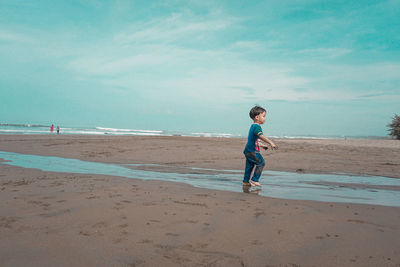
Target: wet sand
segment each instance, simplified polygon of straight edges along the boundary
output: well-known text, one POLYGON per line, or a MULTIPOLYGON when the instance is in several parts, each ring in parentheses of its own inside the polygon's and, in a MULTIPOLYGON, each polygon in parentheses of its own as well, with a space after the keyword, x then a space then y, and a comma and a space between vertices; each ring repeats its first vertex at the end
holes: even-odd
MULTIPOLYGON (((246 140, 233 138, 168 137, 93 136, 33 135, 0 135, 0 150, 5 151, 41 155, 57 156, 92 161, 111 163, 141 163, 164 164, 174 168, 185 167, 194 167, 220 169, 242 170, 244 166, 243 150, 246 140)), ((309 173, 330 173, 337 172, 383 176, 400 178, 400 141, 396 140, 332 140, 276 139, 279 149, 275 151, 268 150, 262 152, 266 162, 266 169, 270 170, 309 173)))
MULTIPOLYGON (((185 184, 155 181, 144 181, 111 176, 45 172, 0 164, 0 261, 2 266, 364 266, 400 266, 400 208, 379 206, 276 199, 251 194, 228 192, 195 188, 185 184)), ((242 169, 244 163, 242 152, 245 139, 177 137, 58 136, 6 136, 0 136, 0 150, 4 151, 75 158, 92 161, 115 163, 145 163, 164 164, 173 169, 184 166, 219 169, 242 169)), ((388 140, 276 140, 280 150, 263 152, 268 169, 309 173, 340 172, 400 177, 400 142, 388 140)))

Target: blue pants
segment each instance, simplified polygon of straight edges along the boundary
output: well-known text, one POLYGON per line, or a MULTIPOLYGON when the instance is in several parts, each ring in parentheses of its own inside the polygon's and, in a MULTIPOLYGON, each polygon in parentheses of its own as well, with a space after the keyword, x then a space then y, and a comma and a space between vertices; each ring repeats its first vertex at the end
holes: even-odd
POLYGON ((258 182, 262 173, 263 169, 265 165, 265 162, 261 154, 257 152, 244 152, 246 159, 246 163, 244 177, 243 182, 248 183, 253 169, 255 167, 254 173, 252 179, 253 181, 258 182))

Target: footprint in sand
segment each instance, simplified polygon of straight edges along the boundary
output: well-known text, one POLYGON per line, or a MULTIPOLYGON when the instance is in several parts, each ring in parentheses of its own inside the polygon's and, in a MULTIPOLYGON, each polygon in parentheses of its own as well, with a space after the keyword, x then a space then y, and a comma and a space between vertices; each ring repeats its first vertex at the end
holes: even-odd
POLYGON ((51 183, 49 187, 53 187, 62 186, 65 184, 61 182, 56 182, 58 181, 51 183))
POLYGON ((30 226, 27 226, 23 225, 19 227, 18 228, 15 232, 18 233, 20 233, 28 231, 32 231, 34 228, 30 226))
POLYGON ((109 198, 121 197, 123 195, 119 194, 109 194, 109 198))
POLYGON ((93 227, 90 228, 103 228, 108 226, 108 224, 106 222, 102 221, 100 222, 98 222, 91 226, 93 227))
POLYGON ((106 222, 102 221, 100 222, 98 222, 91 226, 92 231, 88 230, 81 230, 79 233, 80 235, 89 236, 95 235, 104 236, 104 235, 100 230, 105 228, 109 226, 108 225, 106 222))
POLYGON ((71 212, 71 210, 70 209, 67 209, 63 210, 58 210, 53 212, 47 213, 43 213, 39 215, 42 217, 53 217, 65 214, 71 212))
POLYGON ((52 205, 49 203, 42 203, 41 206, 47 208, 52 205))
POLYGON ((80 230, 79 235, 87 236, 91 236, 90 232, 86 231, 81 231, 80 230))
POLYGON ((122 242, 126 240, 127 240, 129 239, 125 236, 128 236, 129 232, 125 231, 122 231, 121 233, 122 237, 117 238, 113 240, 113 244, 121 243, 122 242))
POLYGON ((261 241, 257 240, 254 240, 250 243, 253 245, 262 245, 263 243, 261 241))
POLYGON ((88 199, 99 199, 100 197, 101 196, 92 195, 88 197, 85 198, 88 199))
POLYGON ((13 225, 17 220, 17 218, 16 217, 8 216, 0 216, 0 228, 7 228, 11 229, 13 226, 13 225))
POLYGON ((114 239, 112 243, 115 244, 121 243, 124 239, 125 238, 116 238, 118 239, 114 239))
POLYGON ((145 202, 141 204, 144 206, 152 206, 157 205, 157 203, 151 202, 145 202))
POLYGON ((17 181, 12 184, 14 186, 20 186, 27 185, 33 182, 30 181, 22 180, 21 181, 17 181))
POLYGON ((202 197, 209 197, 209 195, 207 194, 195 194, 195 196, 202 197))
POLYGON ((153 243, 153 241, 148 239, 144 239, 142 240, 137 242, 137 243, 142 244, 148 244, 153 243))
POLYGON ((27 202, 30 204, 40 205, 44 202, 40 201, 36 201, 32 200, 27 202))
POLYGON ((57 197, 51 196, 44 196, 46 197, 42 197, 41 199, 46 200, 50 199, 54 199, 57 197))
POLYGON ((116 207, 115 205, 112 209, 116 210, 120 211, 118 210, 124 209, 123 205, 120 203, 119 202, 115 203, 116 207))
POLYGON ((264 211, 259 212, 261 211, 257 212, 255 212, 254 215, 255 218, 259 218, 258 217, 263 215, 264 217, 266 215, 264 211))
POLYGON ((179 235, 180 234, 170 233, 165 233, 165 235, 169 236, 178 237, 179 235))

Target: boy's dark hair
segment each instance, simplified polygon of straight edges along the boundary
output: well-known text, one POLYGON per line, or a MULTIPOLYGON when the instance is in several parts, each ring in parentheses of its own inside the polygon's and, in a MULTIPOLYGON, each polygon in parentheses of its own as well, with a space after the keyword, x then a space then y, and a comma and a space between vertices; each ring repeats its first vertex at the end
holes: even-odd
POLYGON ((255 106, 250 110, 249 114, 250 118, 254 120, 255 117, 260 114, 264 112, 266 112, 266 110, 262 107, 257 105, 255 106))

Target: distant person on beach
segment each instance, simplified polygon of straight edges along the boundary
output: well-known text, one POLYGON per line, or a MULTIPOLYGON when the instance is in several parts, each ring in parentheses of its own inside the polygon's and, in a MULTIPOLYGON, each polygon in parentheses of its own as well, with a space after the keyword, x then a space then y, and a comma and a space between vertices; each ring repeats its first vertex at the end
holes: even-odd
POLYGON ((264 135, 262 130, 261 125, 265 123, 266 119, 266 110, 259 106, 255 106, 250 110, 249 115, 253 122, 249 130, 247 143, 244 150, 244 154, 246 158, 246 163, 244 176, 243 183, 244 186, 257 186, 261 187, 261 184, 259 182, 263 169, 265 165, 265 161, 260 153, 260 147, 268 150, 268 147, 260 142, 260 140, 265 142, 269 144, 273 149, 278 149, 274 142, 269 139, 264 135), (252 173, 254 175, 251 177, 252 173))
POLYGON ((54 125, 52 124, 50 128, 51 133, 53 133, 54 129, 54 125))
POLYGON ((58 135, 60 131, 60 127, 58 126, 57 126, 57 133, 58 135))

